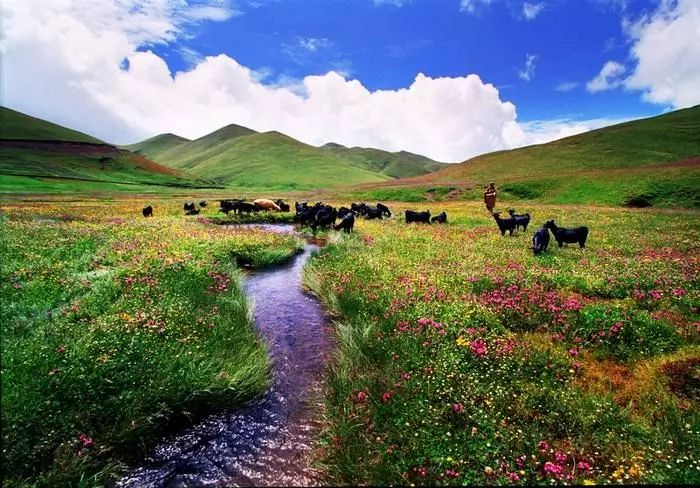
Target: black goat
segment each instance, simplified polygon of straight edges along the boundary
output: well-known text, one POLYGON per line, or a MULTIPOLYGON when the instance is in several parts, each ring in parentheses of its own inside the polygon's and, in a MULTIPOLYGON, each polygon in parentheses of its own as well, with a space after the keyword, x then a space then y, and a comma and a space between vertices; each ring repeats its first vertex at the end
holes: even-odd
POLYGON ((387 206, 381 203, 377 203, 376 208, 376 209, 380 211, 382 216, 389 218, 393 215, 387 206))
POLYGON ((499 214, 501 213, 497 212, 492 214, 501 232, 502 236, 504 236, 507 230, 512 237, 514 230, 516 230, 516 220, 513 218, 501 219, 499 214))
POLYGON ((195 209, 191 209, 185 212, 185 215, 189 216, 193 215, 197 215, 200 213, 200 209, 199 209, 193 208, 195 209))
POLYGON ((533 236, 533 244, 532 249, 535 255, 538 255, 546 251, 548 248, 550 240, 550 236, 548 228, 542 227, 537 230, 533 236))
POLYGON ((347 215, 352 213, 352 210, 346 207, 342 206, 338 209, 338 218, 342 219, 347 215))
POLYGON ((417 223, 430 223, 430 218, 431 216, 428 210, 421 212, 409 210, 405 210, 405 222, 408 223, 416 222, 417 223))
POLYGON ((283 200, 279 199, 277 200, 275 200, 276 205, 279 207, 282 212, 289 212, 290 210, 290 205, 284 202, 283 200))
POLYGON ((578 243, 581 249, 584 249, 589 231, 588 227, 584 226, 571 229, 557 227, 554 220, 550 220, 545 223, 544 227, 552 231, 555 240, 556 240, 560 249, 564 243, 578 243))
POLYGON ((310 226, 315 233, 317 227, 325 228, 329 228, 334 225, 337 219, 337 210, 330 206, 324 206, 319 210, 317 211, 314 219, 310 226))
POLYGON ((444 211, 439 214, 431 218, 431 222, 433 223, 446 224, 447 222, 447 215, 444 211))
POLYGON ((143 217, 152 217, 153 215, 153 209, 151 205, 144 207, 142 210, 143 217))
POLYGON ((342 230, 341 229, 347 233, 349 233, 353 231, 355 221, 355 217, 352 212, 348 211, 348 212, 337 225, 333 226, 336 231, 342 230))
POLYGON ((207 202, 203 200, 199 202, 199 206, 202 208, 207 207, 207 202))
POLYGON ((529 224, 531 218, 529 213, 521 214, 516 214, 513 209, 509 209, 508 212, 510 214, 511 218, 515 219, 516 223, 516 227, 522 227, 523 231, 526 231, 529 224))
POLYGON ((384 213, 378 208, 374 208, 367 206, 364 210, 363 217, 368 220, 378 219, 382 219, 384 215, 384 213))
POLYGON ((195 203, 193 202, 189 202, 191 203, 185 203, 183 206, 183 208, 185 212, 190 211, 195 209, 195 203))

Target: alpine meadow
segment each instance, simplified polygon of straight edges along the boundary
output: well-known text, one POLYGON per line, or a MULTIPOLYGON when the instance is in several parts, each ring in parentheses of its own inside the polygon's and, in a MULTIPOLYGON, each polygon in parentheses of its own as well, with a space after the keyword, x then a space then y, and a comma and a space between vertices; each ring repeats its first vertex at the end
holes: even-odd
POLYGON ((373 0, 326 2, 199 0, 5 1, 1 10, 3 64, 0 115, 0 274, 2 485, 9 487, 454 486, 531 485, 700 485, 700 50, 700 5, 693 0, 438 2, 373 0))

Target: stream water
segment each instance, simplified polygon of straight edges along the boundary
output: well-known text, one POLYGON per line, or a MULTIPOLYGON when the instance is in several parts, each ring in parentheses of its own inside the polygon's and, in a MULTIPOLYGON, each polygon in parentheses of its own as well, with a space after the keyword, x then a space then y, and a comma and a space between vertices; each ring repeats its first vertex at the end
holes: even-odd
MULTIPOLYGON (((245 280, 245 290, 253 306, 254 321, 260 335, 267 341, 273 362, 273 376, 271 388, 260 398, 237 410, 211 415, 196 425, 164 441, 143 465, 119 481, 118 487, 278 486, 308 486, 320 483, 319 476, 309 464, 313 439, 319 428, 319 420, 322 407, 322 378, 331 344, 327 317, 320 303, 301 288, 302 270, 312 251, 318 249, 318 244, 307 243, 303 252, 284 265, 250 273, 245 280)), ((269 232, 295 232, 292 225, 256 225, 269 232)))

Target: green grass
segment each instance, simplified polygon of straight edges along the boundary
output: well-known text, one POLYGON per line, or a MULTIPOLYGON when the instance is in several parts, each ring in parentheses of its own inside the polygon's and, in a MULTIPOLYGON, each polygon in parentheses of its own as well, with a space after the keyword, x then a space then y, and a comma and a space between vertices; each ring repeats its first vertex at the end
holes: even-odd
POLYGON ((167 160, 168 158, 161 157, 176 148, 182 146, 191 140, 172 134, 168 133, 166 134, 160 134, 135 144, 121 146, 125 149, 138 154, 141 154, 153 160, 167 160))
POLYGON ((104 144, 104 142, 91 136, 44 120, 29 116, 6 107, 0 107, 0 139, 43 140, 79 142, 97 144, 104 144))
POLYGON ((435 171, 446 167, 447 163, 440 163, 423 156, 403 151, 393 153, 377 149, 357 147, 350 148, 336 144, 327 144, 319 148, 328 154, 341 157, 356 167, 367 169, 394 178, 403 178, 416 176, 435 171))
POLYGON ((148 449, 174 425, 180 425, 205 414, 235 406, 263 392, 269 382, 267 350, 253 330, 247 301, 241 286, 237 265, 265 266, 286 261, 299 250, 300 242, 293 237, 208 225, 196 219, 183 219, 177 210, 179 202, 159 208, 155 219, 142 219, 139 202, 114 203, 64 202, 57 204, 25 204, 2 207, 0 253, 3 257, 0 281, 3 392, 2 399, 3 480, 6 486, 99 486, 111 483, 129 464, 143 458, 148 449))
MULTIPOLYGON (((358 221, 356 234, 336 240, 311 261, 305 272, 305 284, 320 296, 336 316, 337 357, 329 369, 323 465, 333 485, 456 485, 624 483, 700 483, 700 391, 694 378, 700 364, 697 306, 700 302, 697 274, 700 269, 697 212, 610 209, 534 204, 528 207, 536 224, 552 217, 563 226, 588 225, 591 231, 585 253, 572 245, 535 257, 530 249, 530 231, 503 238, 480 203, 443 202, 425 205, 434 213, 446 209, 452 224, 445 226, 406 225, 399 219, 382 222, 358 221)), ((398 215, 411 204, 389 203, 398 215)))

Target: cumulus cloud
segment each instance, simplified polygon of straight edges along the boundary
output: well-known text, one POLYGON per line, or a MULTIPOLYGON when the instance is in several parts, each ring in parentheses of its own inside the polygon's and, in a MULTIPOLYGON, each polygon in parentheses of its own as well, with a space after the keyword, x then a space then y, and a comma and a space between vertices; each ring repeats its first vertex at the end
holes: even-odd
POLYGON ((544 2, 535 3, 523 2, 523 16, 526 20, 531 21, 535 19, 543 10, 545 6, 544 2))
POLYGON ((615 61, 607 61, 601 69, 598 75, 586 84, 586 88, 588 92, 593 93, 613 89, 623 85, 624 81, 623 76, 626 71, 625 65, 615 61))
POLYGON ((688 107, 700 103, 700 34, 700 3, 696 0, 680 0, 674 1, 664 0, 657 11, 635 22, 628 23, 628 33, 633 41, 631 56, 636 62, 634 70, 625 83, 626 88, 644 91, 644 99, 654 103, 669 104, 676 108, 688 107))
POLYGON ((530 54, 526 54, 526 59, 524 68, 522 70, 518 70, 518 77, 525 81, 530 81, 534 77, 535 71, 535 62, 538 56, 530 54))

